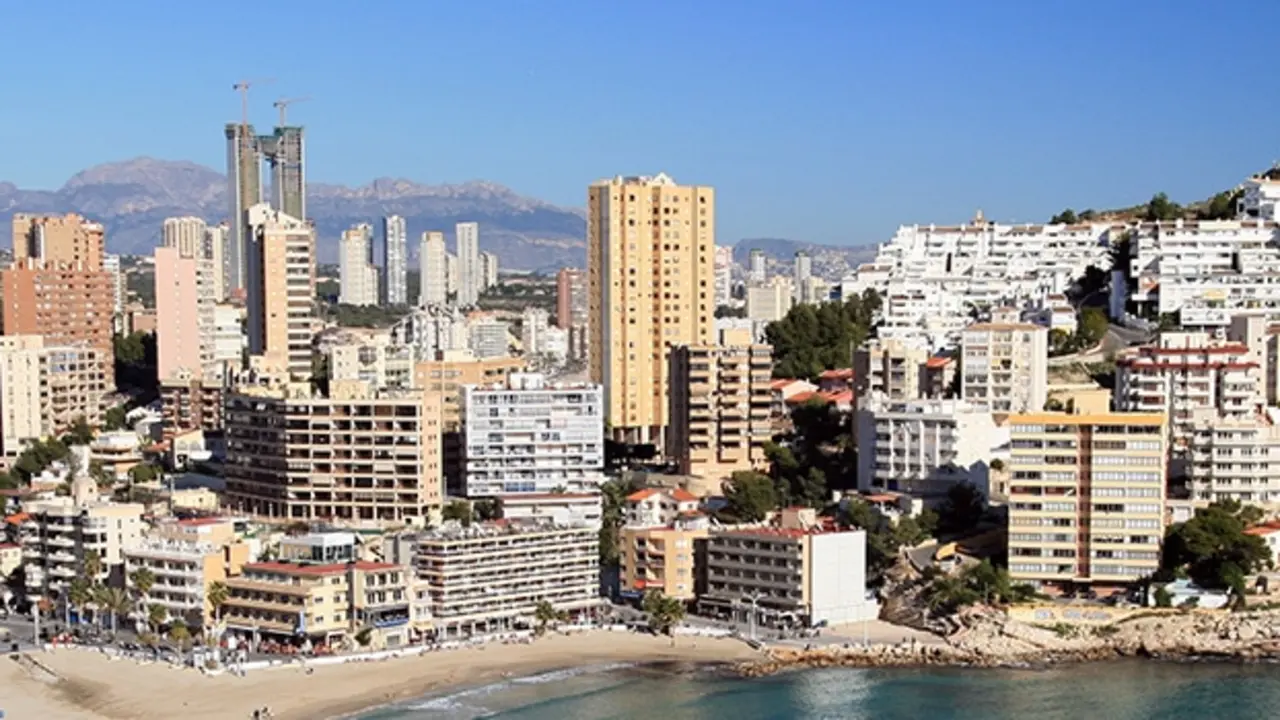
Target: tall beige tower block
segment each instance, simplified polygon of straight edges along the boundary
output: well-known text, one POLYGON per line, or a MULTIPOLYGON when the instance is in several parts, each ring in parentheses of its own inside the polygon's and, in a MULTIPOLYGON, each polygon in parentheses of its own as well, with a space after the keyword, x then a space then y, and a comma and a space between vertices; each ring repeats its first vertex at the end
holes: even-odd
POLYGON ((663 429, 668 423, 668 356, 674 346, 713 343, 715 299, 715 194, 710 186, 681 186, 663 173, 653 177, 618 177, 591 184, 588 193, 588 264, 590 359, 591 380, 603 386, 606 418, 613 440, 662 445, 663 429))

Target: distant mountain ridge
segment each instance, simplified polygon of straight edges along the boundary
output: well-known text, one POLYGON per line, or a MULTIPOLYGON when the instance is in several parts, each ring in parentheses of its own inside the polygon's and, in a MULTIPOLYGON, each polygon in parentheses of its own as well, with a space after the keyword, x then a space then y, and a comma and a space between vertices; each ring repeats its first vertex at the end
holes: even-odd
MULTIPOLYGON (((318 258, 323 262, 335 261, 337 240, 343 230, 362 221, 377 225, 384 215, 397 214, 405 217, 412 255, 416 256, 417 238, 425 230, 440 230, 452 237, 456 222, 478 222, 481 227, 480 249, 498 254, 503 267, 528 270, 546 270, 585 264, 585 215, 580 209, 564 208, 518 194, 503 185, 478 180, 459 184, 427 185, 400 178, 380 178, 357 188, 317 183, 308 184, 307 212, 316 223, 319 239, 318 258)), ((91 167, 73 176, 58 191, 24 190, 9 182, 0 182, 0 221, 7 225, 15 212, 46 213, 78 212, 106 224, 108 250, 124 254, 149 254, 159 242, 161 224, 166 217, 193 215, 212 223, 222 221, 229 214, 225 175, 210 168, 188 161, 169 161, 143 157, 91 167)))

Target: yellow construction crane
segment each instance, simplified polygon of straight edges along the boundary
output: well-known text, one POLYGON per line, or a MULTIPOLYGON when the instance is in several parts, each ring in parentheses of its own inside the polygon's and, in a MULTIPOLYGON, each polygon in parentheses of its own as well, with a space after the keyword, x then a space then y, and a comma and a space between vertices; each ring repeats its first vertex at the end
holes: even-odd
POLYGON ((295 103, 309 101, 311 97, 298 97, 296 98, 280 98, 273 103, 273 107, 277 108, 279 112, 279 120, 278 127, 286 127, 286 115, 288 106, 295 103))
POLYGON ((253 86, 273 83, 275 79, 269 78, 257 79, 242 80, 233 84, 233 89, 241 93, 242 103, 242 125, 248 126, 248 91, 253 86))

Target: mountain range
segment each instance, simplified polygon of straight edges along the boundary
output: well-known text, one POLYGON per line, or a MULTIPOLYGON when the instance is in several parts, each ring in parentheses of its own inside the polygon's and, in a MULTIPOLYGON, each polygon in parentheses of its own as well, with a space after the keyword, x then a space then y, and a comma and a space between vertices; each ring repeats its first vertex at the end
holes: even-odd
MULTIPOLYGON (((320 262, 336 262, 340 232, 358 223, 373 223, 376 237, 381 237, 380 218, 393 213, 405 217, 412 259, 416 262, 417 238, 425 230, 441 230, 451 239, 456 222, 479 222, 481 250, 497 253, 502 268, 547 271, 567 266, 586 267, 585 214, 581 208, 565 208, 519 194, 500 184, 478 180, 459 184, 427 185, 404 179, 381 178, 359 187, 308 183, 307 212, 316 225, 319 239, 317 253, 320 262)), ((194 215, 212 223, 224 220, 228 214, 227 183, 224 174, 196 163, 143 157, 91 167, 76 174, 57 190, 28 190, 0 181, 0 222, 7 226, 13 213, 54 213, 77 212, 106 225, 108 251, 120 254, 150 254, 159 243, 161 224, 166 217, 194 215)), ((770 255, 788 261, 796 249, 824 250, 833 254, 858 253, 863 248, 839 248, 776 240, 739 242, 734 255, 745 255, 756 242, 770 255)))

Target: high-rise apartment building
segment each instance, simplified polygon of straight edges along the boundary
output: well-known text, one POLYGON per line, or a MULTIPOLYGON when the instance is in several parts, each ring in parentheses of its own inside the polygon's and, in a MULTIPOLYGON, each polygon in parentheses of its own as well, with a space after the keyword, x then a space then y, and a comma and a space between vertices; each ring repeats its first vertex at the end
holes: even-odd
POLYGON ((360 381, 331 381, 327 397, 311 390, 309 383, 291 383, 279 388, 249 387, 227 396, 225 418, 227 438, 226 497, 232 508, 258 516, 286 520, 322 520, 340 523, 399 524, 422 521, 432 508, 439 508, 443 492, 440 458, 440 396, 412 389, 379 389, 360 381))
POLYGON ((113 333, 123 333, 123 323, 127 292, 127 278, 122 269, 120 255, 106 254, 103 258, 103 269, 110 277, 113 290, 113 333))
POLYGON ((373 388, 413 388, 415 383, 416 355, 414 346, 394 344, 351 344, 332 346, 329 351, 329 376, 331 381, 357 381, 369 383, 373 388))
POLYGON ((684 345, 672 349, 670 356, 668 455, 678 466, 680 474, 700 476, 711 481, 710 491, 719 490, 714 481, 726 479, 734 472, 761 468, 766 462, 764 446, 772 437, 771 407, 773 400, 771 385, 772 359, 770 346, 749 344, 750 338, 740 338, 748 344, 684 345))
POLYGON ((314 230, 309 224, 268 207, 263 203, 249 209, 250 237, 246 294, 248 347, 250 354, 262 356, 268 366, 296 378, 309 378, 311 370, 311 318, 315 292, 314 230))
POLYGON ((942 356, 935 358, 925 343, 895 338, 873 338, 854 351, 852 365, 860 396, 878 394, 892 401, 905 401, 941 397, 949 386, 955 370, 955 363, 948 357, 942 356))
POLYGON ((82 483, 74 483, 71 495, 24 503, 18 532, 24 551, 24 559, 26 600, 31 603, 62 596, 75 578, 87 576, 84 560, 87 553, 95 553, 100 561, 99 575, 89 580, 105 584, 122 584, 124 577, 124 551, 141 543, 144 505, 132 503, 113 503, 100 500, 93 491, 86 492, 82 483))
POLYGON ((481 272, 479 254, 479 236, 478 223, 458 223, 456 229, 457 285, 457 302, 461 307, 475 306, 480 295, 481 272))
POLYGON ((809 296, 810 285, 809 281, 812 271, 811 257, 806 251, 799 251, 794 255, 793 274, 793 288, 795 303, 809 303, 814 301, 809 296))
POLYGON ((590 325, 590 368, 592 380, 604 386, 607 420, 618 440, 660 444, 667 421, 667 364, 670 348, 684 344, 711 344, 715 309, 714 287, 715 191, 707 186, 681 186, 663 173, 653 177, 619 177, 594 183, 588 190, 588 238, 590 325))
POLYGON ((263 202, 261 165, 262 157, 252 125, 236 123, 226 125, 228 195, 229 209, 229 238, 227 258, 228 269, 226 282, 228 293, 247 289, 248 248, 250 235, 247 213, 253 207, 263 202))
POLYGON ((562 268, 557 275, 556 326, 569 331, 573 327, 583 327, 587 326, 590 310, 590 304, 588 298, 588 272, 575 268, 562 268))
POLYGON ((445 304, 449 290, 448 282, 447 254, 443 232, 423 232, 421 240, 419 256, 420 268, 420 292, 418 306, 439 305, 445 304))
POLYGON ((209 261, 211 268, 211 292, 215 302, 222 303, 228 298, 228 292, 227 275, 228 271, 227 262, 227 247, 229 232, 229 226, 225 223, 214 226, 210 226, 206 228, 203 246, 203 257, 209 261))
POLYGON ((451 297, 453 302, 457 304, 457 294, 460 288, 459 265, 457 255, 453 253, 446 253, 445 260, 446 294, 451 297))
POLYGON ((68 432, 81 417, 92 427, 100 426, 102 419, 102 401, 108 390, 102 372, 102 364, 96 349, 85 347, 62 347, 49 345, 43 335, 0 336, 0 452, 9 461, 15 460, 28 443, 68 432))
POLYGON ((547 333, 549 329, 549 314, 545 309, 531 306, 526 308, 522 315, 521 336, 523 351, 526 356, 536 356, 546 352, 547 342, 547 333))
POLYGON ((602 393, 599 386, 584 384, 565 385, 550 383, 541 374, 511 374, 506 384, 464 387, 462 396, 465 442, 465 492, 468 497, 500 497, 523 494, 596 492, 603 479, 604 455, 602 393))
POLYGON ((1035 413, 1010 415, 1008 422, 1011 429, 1008 551, 1010 576, 1020 582, 1064 586, 1078 584, 1117 585, 1130 583, 1157 571, 1164 529, 1167 449, 1166 416, 1158 413, 1035 413))
POLYGON ((97 350, 107 388, 114 388, 114 378, 112 338, 114 327, 116 289, 115 278, 104 269, 104 232, 101 224, 88 221, 77 215, 43 217, 19 214, 13 218, 14 264, 0 273, 0 288, 4 305, 0 313, 0 333, 7 335, 44 334, 47 344, 54 346, 83 346, 97 350))
POLYGON ((746 316, 751 320, 761 322, 772 322, 782 319, 790 310, 794 302, 791 279, 780 275, 758 283, 749 285, 746 289, 746 316))
POLYGON ((507 323, 494 317, 480 317, 469 320, 469 347, 477 358, 489 358, 504 357, 509 355, 510 340, 510 329, 507 323))
POLYGON ((202 377, 206 362, 213 360, 202 351, 212 352, 212 326, 202 327, 201 316, 202 305, 207 305, 209 312, 213 310, 212 302, 202 302, 198 264, 207 264, 190 255, 183 255, 175 245, 156 248, 154 255, 155 273, 158 280, 155 286, 157 335, 157 376, 162 381, 175 379, 181 376, 202 377))
POLYGON ((44 267, 56 267, 89 271, 101 271, 105 248, 105 231, 102 224, 89 221, 73 212, 63 216, 50 215, 46 216, 17 213, 12 218, 13 238, 13 257, 16 265, 29 259, 44 267))
POLYGON ((763 283, 766 277, 766 259, 763 251, 758 249, 754 249, 750 251, 749 262, 748 283, 763 283))
POLYGON ((734 263, 732 246, 721 246, 717 245, 715 249, 715 297, 717 306, 727 305, 732 298, 732 271, 734 263))
POLYGON ((340 303, 357 306, 378 305, 377 269, 371 262, 373 247, 373 230, 369 224, 361 224, 352 227, 342 233, 339 245, 340 303))
POLYGON ((499 261, 498 256, 494 253, 488 251, 479 253, 479 272, 480 276, 479 291, 481 294, 498 285, 499 261))
POLYGON ((987 406, 994 413, 1027 413, 1042 410, 1047 398, 1047 327, 1023 323, 979 323, 965 327, 961 342, 961 398, 975 404, 987 406))
POLYGON ((469 330, 466 319, 457 308, 440 305, 428 305, 415 309, 396 322, 390 330, 391 343, 414 347, 418 358, 425 359, 436 359, 442 352, 468 349, 469 343, 469 330))
POLYGON ((407 290, 407 238, 405 218, 395 215, 383 218, 383 259, 382 300, 385 305, 408 305, 407 290))
POLYGON ((179 257, 188 258, 195 258, 203 256, 207 226, 204 220, 199 217, 175 217, 164 219, 162 226, 162 246, 177 249, 179 257))
POLYGON ((275 127, 272 136, 258 136, 257 141, 261 153, 270 166, 271 195, 269 201, 272 207, 289 216, 301 219, 306 219, 305 162, 304 128, 297 126, 275 127))

